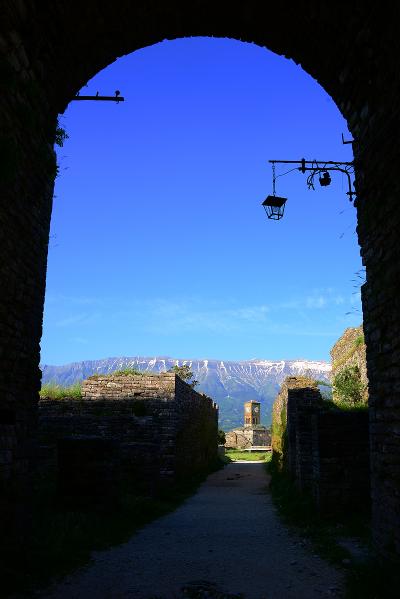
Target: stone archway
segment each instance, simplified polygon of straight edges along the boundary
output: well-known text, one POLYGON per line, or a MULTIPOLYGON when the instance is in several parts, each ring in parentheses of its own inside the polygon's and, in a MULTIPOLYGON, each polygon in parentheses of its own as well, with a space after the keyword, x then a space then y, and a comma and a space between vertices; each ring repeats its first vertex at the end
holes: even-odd
POLYGON ((53 146, 56 117, 88 79, 119 56, 164 39, 199 35, 229 37, 255 43, 292 58, 316 79, 334 99, 348 123, 356 142, 354 146, 357 180, 358 235, 368 276, 362 292, 371 401, 372 494, 375 538, 380 547, 400 551, 400 524, 398 508, 400 477, 396 469, 400 459, 400 330, 400 302, 397 290, 400 269, 398 235, 400 185, 395 166, 398 155, 397 144, 400 118, 396 105, 398 97, 398 49, 399 11, 394 4, 384 12, 359 2, 334 6, 304 0, 290 5, 263 3, 258 0, 239 1, 183 0, 140 2, 121 0, 116 4, 103 0, 44 2, 23 1, 2 3, 0 11, 0 83, 1 87, 0 164, 1 207, 0 220, 2 247, 0 270, 1 289, 0 424, 0 478, 5 484, 17 474, 27 472, 41 375, 38 368, 53 183, 56 170, 53 146))

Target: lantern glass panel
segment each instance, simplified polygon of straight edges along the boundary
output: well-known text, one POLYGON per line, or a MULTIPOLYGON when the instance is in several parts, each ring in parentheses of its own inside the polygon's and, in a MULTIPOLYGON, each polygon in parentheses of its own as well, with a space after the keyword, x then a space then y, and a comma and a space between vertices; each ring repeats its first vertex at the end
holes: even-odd
POLYGON ((264 208, 268 218, 274 220, 279 220, 283 217, 284 213, 285 204, 287 200, 287 198, 272 195, 266 198, 262 204, 264 208))

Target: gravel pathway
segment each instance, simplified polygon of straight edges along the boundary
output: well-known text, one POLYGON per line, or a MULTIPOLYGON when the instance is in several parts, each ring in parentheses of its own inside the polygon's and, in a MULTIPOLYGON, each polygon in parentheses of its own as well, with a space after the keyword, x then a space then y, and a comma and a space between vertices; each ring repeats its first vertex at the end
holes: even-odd
POLYGON ((343 575, 314 554, 305 542, 286 529, 277 516, 266 488, 269 480, 262 464, 253 462, 236 462, 209 476, 198 492, 175 511, 145 526, 126 543, 108 550, 94 553, 90 563, 39 595, 44 599, 157 599, 174 599, 182 597, 210 597, 218 599, 241 597, 248 599, 308 599, 343 596, 343 575))

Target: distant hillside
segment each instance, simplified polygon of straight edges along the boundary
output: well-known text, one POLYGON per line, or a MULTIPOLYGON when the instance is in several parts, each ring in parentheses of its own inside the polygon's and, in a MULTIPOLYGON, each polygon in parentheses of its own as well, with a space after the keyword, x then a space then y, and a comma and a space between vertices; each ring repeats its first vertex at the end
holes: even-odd
POLYGON ((148 358, 144 357, 121 357, 98 360, 78 362, 60 366, 42 365, 43 383, 54 382, 67 386, 82 380, 95 373, 110 373, 118 369, 135 368, 142 371, 163 372, 175 365, 188 364, 199 383, 197 389, 212 397, 220 406, 220 427, 227 431, 243 423, 243 402, 252 399, 261 401, 262 424, 270 425, 272 404, 281 383, 288 376, 308 375, 319 380, 329 381, 331 369, 330 363, 319 361, 308 361, 304 360, 286 361, 251 360, 247 361, 195 360, 186 360, 163 357, 148 358))

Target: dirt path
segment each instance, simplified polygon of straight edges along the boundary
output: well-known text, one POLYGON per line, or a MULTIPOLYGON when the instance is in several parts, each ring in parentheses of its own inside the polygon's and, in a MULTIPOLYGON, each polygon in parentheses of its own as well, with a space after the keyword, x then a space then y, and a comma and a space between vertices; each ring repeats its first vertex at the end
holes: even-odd
POLYGON ((174 512, 157 520, 143 528, 127 543, 106 551, 94 553, 91 563, 39 596, 48 599, 123 599, 170 599, 184 597, 222 597, 215 588, 225 593, 242 594, 247 599, 309 599, 342 596, 342 574, 313 554, 307 546, 284 527, 275 513, 269 494, 265 492, 268 479, 262 464, 251 462, 236 462, 211 475, 196 494, 174 512), (197 585, 205 590, 196 595, 181 589, 194 581, 208 581, 197 585))

